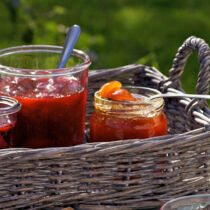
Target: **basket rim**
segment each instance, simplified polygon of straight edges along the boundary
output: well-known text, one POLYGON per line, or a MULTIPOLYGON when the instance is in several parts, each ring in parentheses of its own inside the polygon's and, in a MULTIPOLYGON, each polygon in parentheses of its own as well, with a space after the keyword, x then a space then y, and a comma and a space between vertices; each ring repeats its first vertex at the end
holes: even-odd
POLYGON ((80 159, 87 158, 92 156, 96 156, 96 152, 98 157, 107 155, 110 150, 114 154, 120 153, 125 150, 129 153, 130 149, 133 153, 134 147, 137 152, 141 148, 142 151, 147 151, 148 148, 150 151, 157 150, 156 148, 157 146, 166 145, 166 147, 171 148, 174 144, 178 145, 182 145, 187 144, 193 141, 195 143, 204 139, 210 139, 210 131, 203 127, 196 129, 180 134, 172 134, 164 136, 153 137, 145 139, 133 139, 114 141, 110 142, 106 142, 86 143, 69 147, 53 147, 36 149, 26 148, 16 148, 0 149, 0 156, 2 159, 6 158, 14 158, 14 160, 10 159, 10 161, 17 161, 17 158, 21 163, 22 155, 24 155, 24 161, 32 159, 41 159, 50 158, 50 153, 53 157, 57 156, 61 156, 64 154, 69 153, 69 159, 72 154, 80 153, 80 159))

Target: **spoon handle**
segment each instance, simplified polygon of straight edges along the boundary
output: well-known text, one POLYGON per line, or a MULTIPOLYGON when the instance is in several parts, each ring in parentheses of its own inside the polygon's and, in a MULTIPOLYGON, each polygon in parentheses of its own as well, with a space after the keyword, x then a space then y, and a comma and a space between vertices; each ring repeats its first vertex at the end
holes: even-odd
POLYGON ((160 94, 151 96, 150 99, 159 98, 163 98, 161 97, 166 98, 186 98, 184 97, 189 98, 194 98, 201 99, 205 99, 209 100, 210 99, 210 95, 206 95, 192 94, 186 94, 182 93, 184 94, 178 94, 168 93, 166 94, 160 94))
POLYGON ((81 31, 79 26, 78 25, 74 25, 68 30, 64 45, 63 50, 61 54, 61 56, 57 67, 60 68, 64 68, 73 49, 80 35, 80 31, 81 31))

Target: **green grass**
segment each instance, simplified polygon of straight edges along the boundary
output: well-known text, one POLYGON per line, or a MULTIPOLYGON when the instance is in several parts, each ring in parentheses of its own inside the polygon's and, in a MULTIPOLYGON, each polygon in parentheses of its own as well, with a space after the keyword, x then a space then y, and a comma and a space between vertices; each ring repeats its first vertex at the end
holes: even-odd
MULTIPOLYGON (((77 24, 81 26, 82 32, 76 47, 89 53, 93 59, 92 69, 109 68, 121 66, 133 63, 140 63, 156 67, 167 76, 177 50, 181 45, 185 39, 192 35, 205 39, 207 43, 210 43, 210 26, 209 15, 210 7, 209 0, 178 0, 174 1, 168 0, 113 0, 70 0, 66 1, 48 0, 23 0, 11 10, 11 0, 4 0, 0 2, 0 48, 23 44, 47 44, 62 45, 64 41, 67 28, 73 24, 77 24), (10 7, 6 6, 5 2, 9 3, 10 7)), ((196 83, 199 66, 197 60, 197 54, 195 53, 190 58, 186 66, 182 79, 184 89, 188 92, 194 92, 194 87, 196 83)))

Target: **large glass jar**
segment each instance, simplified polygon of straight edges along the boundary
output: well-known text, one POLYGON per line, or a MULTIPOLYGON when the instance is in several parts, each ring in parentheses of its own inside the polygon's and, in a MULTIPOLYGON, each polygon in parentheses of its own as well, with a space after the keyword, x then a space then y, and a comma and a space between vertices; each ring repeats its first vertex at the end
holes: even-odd
POLYGON ((70 146, 84 143, 85 112, 87 89, 88 68, 91 63, 89 56, 82 51, 74 49, 65 68, 60 69, 56 68, 63 48, 58 46, 36 45, 30 46, 24 46, 8 48, 0 51, 0 94, 3 95, 13 97, 19 101, 22 105, 22 109, 18 114, 18 121, 17 126, 16 139, 14 143, 14 147, 21 147, 38 148, 49 147, 70 146))
POLYGON ((21 104, 15 99, 10 97, 0 96, 0 149, 4 149, 10 147, 12 147, 14 144, 15 138, 14 134, 15 134, 16 125, 17 121, 17 114, 20 110, 21 108, 21 104))
POLYGON ((94 98, 94 103, 95 111, 92 115, 90 119, 90 142, 113 141, 117 140, 134 139, 142 139, 157 136, 167 135, 167 119, 164 113, 163 114, 164 100, 161 98, 157 98, 150 101, 149 96, 161 93, 158 91, 153 89, 141 87, 122 87, 128 90, 135 98, 139 98, 141 100, 133 101, 117 101, 105 99, 100 97, 99 92, 96 92, 94 98))

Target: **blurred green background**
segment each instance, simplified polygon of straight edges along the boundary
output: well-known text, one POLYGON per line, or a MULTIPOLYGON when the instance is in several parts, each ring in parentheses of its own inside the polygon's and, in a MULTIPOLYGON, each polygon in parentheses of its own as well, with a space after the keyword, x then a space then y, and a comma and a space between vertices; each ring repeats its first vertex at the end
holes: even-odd
MULTIPOLYGON (((0 0, 0 49, 12 46, 27 44, 42 44, 63 45, 66 32, 69 26, 76 24, 81 26, 82 32, 76 47, 85 51, 92 57, 93 63, 90 69, 111 68, 125 65, 133 63, 139 63, 156 67, 167 76, 177 50, 181 45, 185 39, 192 35, 205 39, 207 43, 210 43, 210 20, 209 16, 210 6, 209 0, 178 0, 174 1, 168 0, 58 0, 0 0)), ((199 67, 197 53, 193 53, 186 66, 182 79, 183 87, 185 91, 193 93, 197 78, 199 67)))

